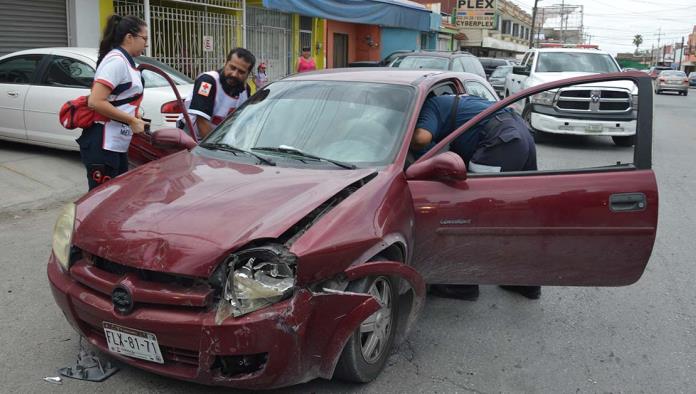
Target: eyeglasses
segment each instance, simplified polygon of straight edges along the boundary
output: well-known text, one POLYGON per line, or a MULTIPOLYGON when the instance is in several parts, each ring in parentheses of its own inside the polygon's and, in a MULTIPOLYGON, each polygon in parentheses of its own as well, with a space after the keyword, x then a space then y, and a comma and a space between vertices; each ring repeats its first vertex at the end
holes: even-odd
POLYGON ((133 36, 141 38, 147 42, 148 38, 147 36, 143 36, 138 34, 134 34, 133 36))

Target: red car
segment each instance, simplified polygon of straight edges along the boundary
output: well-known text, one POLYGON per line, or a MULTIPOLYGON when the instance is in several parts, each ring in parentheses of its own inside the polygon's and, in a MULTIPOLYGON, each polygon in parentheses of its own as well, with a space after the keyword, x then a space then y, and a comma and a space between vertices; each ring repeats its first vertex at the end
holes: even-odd
MULTIPOLYGON (((356 69, 301 74, 267 85, 198 146, 141 166, 89 193, 64 209, 56 225, 47 272, 54 298, 72 326, 93 345, 121 361, 161 375, 205 384, 249 388, 271 388, 305 382, 318 377, 367 382, 379 375, 393 345, 409 332, 423 303, 427 283, 612 286, 629 285, 639 279, 649 259, 656 235, 658 200, 656 180, 651 168, 652 98, 650 77, 642 73, 621 73, 582 77, 533 87, 517 97, 575 83, 630 79, 639 84, 640 108, 634 164, 584 170, 486 174, 468 174, 462 158, 445 150, 452 139, 516 97, 507 98, 470 121, 412 164, 407 151, 421 105, 429 94, 464 93, 465 87, 455 72, 356 69)), ((168 131, 153 138, 160 145, 179 130, 168 131)))

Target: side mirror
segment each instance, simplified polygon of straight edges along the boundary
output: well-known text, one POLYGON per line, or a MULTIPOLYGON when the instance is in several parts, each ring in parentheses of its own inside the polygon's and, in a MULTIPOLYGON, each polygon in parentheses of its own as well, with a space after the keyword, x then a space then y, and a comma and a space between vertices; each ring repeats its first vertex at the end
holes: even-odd
POLYGON ((466 166, 462 158, 454 152, 444 152, 421 162, 413 164, 407 169, 405 174, 407 179, 416 180, 465 180, 467 176, 466 166))
POLYGON ((153 145, 160 148, 185 148, 189 150, 197 146, 197 143, 184 131, 178 128, 167 128, 154 131, 151 135, 153 145))
POLYGON ((520 75, 524 75, 529 76, 530 74, 530 70, 525 66, 513 66, 512 73, 515 74, 520 75))

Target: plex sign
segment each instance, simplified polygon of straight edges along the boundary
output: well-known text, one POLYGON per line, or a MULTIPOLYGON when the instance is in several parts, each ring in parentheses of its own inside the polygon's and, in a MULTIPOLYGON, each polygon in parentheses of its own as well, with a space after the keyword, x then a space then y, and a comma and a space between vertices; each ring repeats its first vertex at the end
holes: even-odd
POLYGON ((457 27, 464 28, 495 29, 496 27, 496 13, 497 7, 496 0, 459 0, 456 14, 455 23, 457 27))

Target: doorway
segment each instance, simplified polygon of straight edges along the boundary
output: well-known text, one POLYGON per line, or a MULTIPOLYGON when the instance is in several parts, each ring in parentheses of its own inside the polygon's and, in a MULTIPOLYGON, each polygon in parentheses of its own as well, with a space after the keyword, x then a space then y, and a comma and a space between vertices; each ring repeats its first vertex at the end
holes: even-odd
POLYGON ((334 33, 333 36, 334 51, 333 52, 333 67, 335 68, 348 67, 348 35, 340 33, 334 33))

